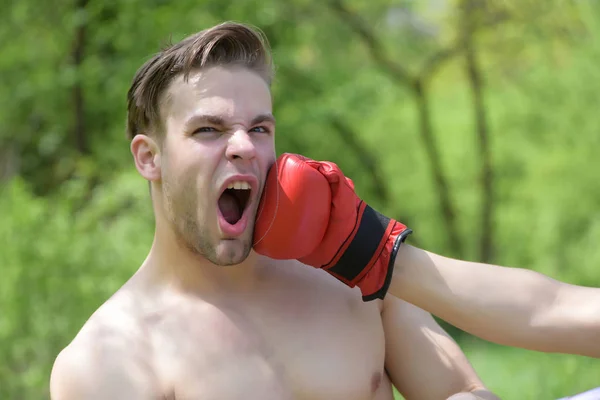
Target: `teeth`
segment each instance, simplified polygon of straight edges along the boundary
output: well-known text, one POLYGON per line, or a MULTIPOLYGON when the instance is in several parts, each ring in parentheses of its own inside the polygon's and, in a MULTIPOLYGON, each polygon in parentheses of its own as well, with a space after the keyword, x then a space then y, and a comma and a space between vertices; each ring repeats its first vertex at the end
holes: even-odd
POLYGON ((245 181, 235 181, 228 184, 227 189, 250 190, 249 189, 251 188, 249 183, 245 181))

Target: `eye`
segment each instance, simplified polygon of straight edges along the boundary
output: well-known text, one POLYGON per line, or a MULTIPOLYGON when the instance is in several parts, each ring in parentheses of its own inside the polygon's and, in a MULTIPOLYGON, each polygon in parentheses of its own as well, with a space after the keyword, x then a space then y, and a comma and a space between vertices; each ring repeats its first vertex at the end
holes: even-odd
POLYGON ((203 127, 196 129, 193 133, 193 134, 202 133, 211 133, 216 131, 216 129, 212 127, 203 127))
POLYGON ((264 133, 269 134, 271 132, 267 127, 261 126, 257 126, 259 127, 253 127, 251 131, 260 133, 264 133))

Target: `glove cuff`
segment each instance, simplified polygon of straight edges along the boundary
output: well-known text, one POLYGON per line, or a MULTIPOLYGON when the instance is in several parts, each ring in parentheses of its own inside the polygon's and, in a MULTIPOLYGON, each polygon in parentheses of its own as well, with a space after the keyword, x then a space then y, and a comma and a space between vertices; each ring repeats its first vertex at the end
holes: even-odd
MULTIPOLYGON (((395 238, 389 256, 389 260, 387 264, 387 268, 385 270, 385 278, 382 286, 375 292, 371 293, 365 288, 360 287, 363 294, 362 298, 365 303, 376 299, 384 299, 390 286, 393 274, 396 256, 400 246, 413 231, 405 227, 395 238)), ((362 286, 360 282, 358 285, 362 286)))
POLYGON ((364 302, 384 297, 390 285, 396 254, 401 244, 412 231, 402 224, 379 213, 362 201, 358 205, 357 221, 352 233, 338 252, 337 256, 324 269, 339 280, 351 287, 358 285, 361 289, 364 302))

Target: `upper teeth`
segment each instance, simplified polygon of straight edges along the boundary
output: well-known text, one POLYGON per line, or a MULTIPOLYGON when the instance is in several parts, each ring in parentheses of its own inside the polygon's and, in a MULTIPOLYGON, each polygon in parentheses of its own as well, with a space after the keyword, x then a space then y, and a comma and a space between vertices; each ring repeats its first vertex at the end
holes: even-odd
POLYGON ((248 190, 251 188, 249 183, 245 181, 235 181, 228 184, 227 189, 235 189, 248 190))

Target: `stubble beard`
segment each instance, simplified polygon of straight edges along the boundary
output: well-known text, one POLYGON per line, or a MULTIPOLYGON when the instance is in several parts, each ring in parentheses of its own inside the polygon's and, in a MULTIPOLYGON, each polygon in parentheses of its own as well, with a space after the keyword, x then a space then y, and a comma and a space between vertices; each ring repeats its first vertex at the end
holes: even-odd
POLYGON ((203 258, 218 266, 232 266, 242 263, 248 256, 251 250, 251 246, 252 240, 247 239, 237 238, 238 241, 242 242, 243 250, 241 253, 231 246, 228 246, 225 254, 218 255, 216 244, 211 240, 209 232, 201 227, 197 218, 193 218, 191 214, 185 214, 185 217, 180 218, 180 223, 176 225, 176 233, 179 238, 179 241, 193 253, 198 256, 203 258))
POLYGON ((182 179, 175 187, 167 182, 163 182, 169 220, 178 241, 181 245, 198 257, 203 258, 218 266, 228 266, 240 264, 247 258, 251 250, 253 241, 252 235, 248 238, 237 238, 242 242, 243 248, 241 254, 234 248, 230 246, 225 254, 220 256, 217 252, 217 244, 211 238, 209 229, 200 222, 199 214, 200 210, 195 189, 195 179, 182 179))

